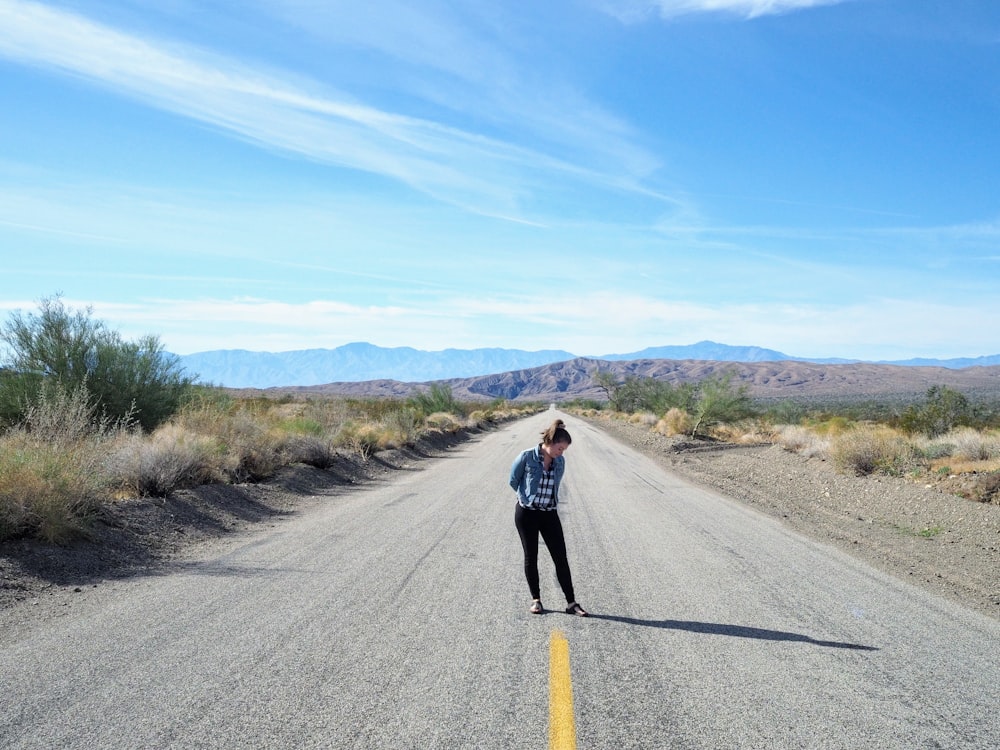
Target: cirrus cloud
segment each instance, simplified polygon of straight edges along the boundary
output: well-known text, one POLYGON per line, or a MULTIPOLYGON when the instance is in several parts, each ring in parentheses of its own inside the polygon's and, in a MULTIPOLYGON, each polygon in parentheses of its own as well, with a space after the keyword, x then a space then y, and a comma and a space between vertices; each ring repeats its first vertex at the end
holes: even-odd
POLYGON ((598 0, 598 7, 623 22, 629 23, 639 21, 655 14, 664 19, 671 19, 680 16, 707 13, 723 13, 750 19, 770 15, 776 15, 823 6, 839 4, 849 0, 598 0))

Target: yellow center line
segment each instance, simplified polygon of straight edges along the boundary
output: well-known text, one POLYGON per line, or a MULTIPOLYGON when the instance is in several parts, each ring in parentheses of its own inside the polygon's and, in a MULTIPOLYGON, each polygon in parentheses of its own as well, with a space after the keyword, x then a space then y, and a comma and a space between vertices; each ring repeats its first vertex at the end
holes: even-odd
POLYGON ((576 744, 573 705, 572 683, 571 679, 568 641, 561 631, 555 630, 551 632, 550 645, 549 706, 550 717, 549 732, 549 750, 575 750, 576 744))

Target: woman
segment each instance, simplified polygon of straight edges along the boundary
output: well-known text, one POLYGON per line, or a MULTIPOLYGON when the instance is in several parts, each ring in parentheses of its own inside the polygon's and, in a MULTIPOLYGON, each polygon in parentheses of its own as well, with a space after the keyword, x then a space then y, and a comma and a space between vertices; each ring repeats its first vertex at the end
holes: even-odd
POLYGON ((518 503, 515 512, 515 523, 524 552, 524 569, 532 599, 529 611, 533 614, 540 614, 544 612, 540 597, 538 565, 538 537, 543 539, 555 565, 557 577, 567 601, 566 612, 586 617, 588 613, 575 601, 572 578, 567 558, 564 536, 557 510, 559 485, 565 469, 564 453, 572 440, 562 420, 558 419, 542 434, 542 442, 535 447, 524 451, 513 461, 508 484, 517 492, 518 503))

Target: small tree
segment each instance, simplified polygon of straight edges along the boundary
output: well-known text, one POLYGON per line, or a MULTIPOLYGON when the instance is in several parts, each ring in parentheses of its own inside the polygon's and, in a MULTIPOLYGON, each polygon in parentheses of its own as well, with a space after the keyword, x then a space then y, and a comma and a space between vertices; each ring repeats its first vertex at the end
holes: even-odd
POLYGON ((663 414, 672 408, 676 408, 686 411, 691 409, 696 393, 696 386, 689 384, 674 385, 667 381, 649 377, 628 376, 620 383, 610 371, 600 371, 594 377, 595 383, 607 393, 610 407, 615 411, 626 413, 641 411, 663 414))
POLYGON ((609 370, 600 370, 595 373, 594 378, 595 384, 605 392, 609 404, 613 410, 617 410, 615 406, 616 398, 615 398, 619 385, 614 373, 609 370))
POLYGON ((923 433, 932 438, 947 433, 955 427, 968 424, 973 416, 973 411, 966 396, 955 390, 942 385, 934 385, 927 390, 925 403, 922 407, 911 406, 906 409, 900 419, 901 426, 907 431, 913 433, 923 433))
POLYGON ((105 324, 92 318, 92 309, 77 311, 67 308, 58 295, 40 300, 38 313, 14 313, 0 331, 0 338, 9 348, 6 373, 0 379, 0 417, 12 422, 21 420, 28 404, 39 396, 43 383, 55 381, 68 390, 83 388, 88 392, 100 418, 117 421, 130 417, 147 430, 153 429, 175 412, 193 380, 184 375, 178 360, 164 351, 157 337, 150 335, 133 342, 123 340, 118 332, 108 329, 105 324))
POLYGON ((737 386, 733 384, 733 373, 727 372, 708 376, 699 383, 697 399, 693 407, 691 435, 696 436, 712 425, 728 422, 735 422, 748 417, 754 413, 753 405, 748 393, 748 386, 744 384, 737 386))

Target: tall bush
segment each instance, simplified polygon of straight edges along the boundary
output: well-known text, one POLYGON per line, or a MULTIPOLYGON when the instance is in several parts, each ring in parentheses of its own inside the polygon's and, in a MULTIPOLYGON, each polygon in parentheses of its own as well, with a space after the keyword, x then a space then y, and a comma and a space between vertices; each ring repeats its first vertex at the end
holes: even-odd
POLYGON ((906 409, 900 418, 900 423, 904 430, 911 433, 922 433, 932 438, 945 434, 957 426, 969 424, 973 414, 968 398, 962 393, 948 387, 935 385, 927 390, 924 404, 919 406, 912 405, 906 409))
POLYGON ((110 497, 113 482, 105 464, 109 448, 121 431, 119 427, 97 417, 83 387, 68 390, 56 384, 46 384, 35 401, 28 404, 24 421, 0 437, 0 541, 16 536, 36 536, 52 542, 63 542, 83 531, 86 517, 110 497))
POLYGON ((628 376, 620 383, 611 372, 605 370, 594 374, 595 382, 608 396, 609 404, 613 410, 624 413, 649 412, 662 415, 673 408, 691 412, 698 393, 698 385, 688 383, 674 385, 670 382, 649 377, 628 376))
POLYGON ((4 369, 0 382, 0 419, 11 425, 22 420, 27 404, 36 397, 45 383, 55 381, 68 389, 86 387, 100 416, 115 421, 128 416, 145 429, 152 430, 175 412, 192 383, 175 357, 166 353, 156 336, 150 335, 128 342, 100 321, 93 319, 91 307, 81 311, 68 308, 59 296, 41 299, 37 313, 14 312, 0 331, 0 338, 6 345, 4 369))
POLYGON ((727 372, 708 376, 698 383, 698 396, 693 409, 691 435, 696 437, 714 424, 738 422, 754 414, 753 404, 746 385, 734 385, 732 373, 727 372))
POLYGON ((409 404, 424 417, 437 413, 447 413, 465 417, 465 408, 454 396, 450 387, 442 384, 433 383, 427 392, 420 393, 411 398, 409 404))

